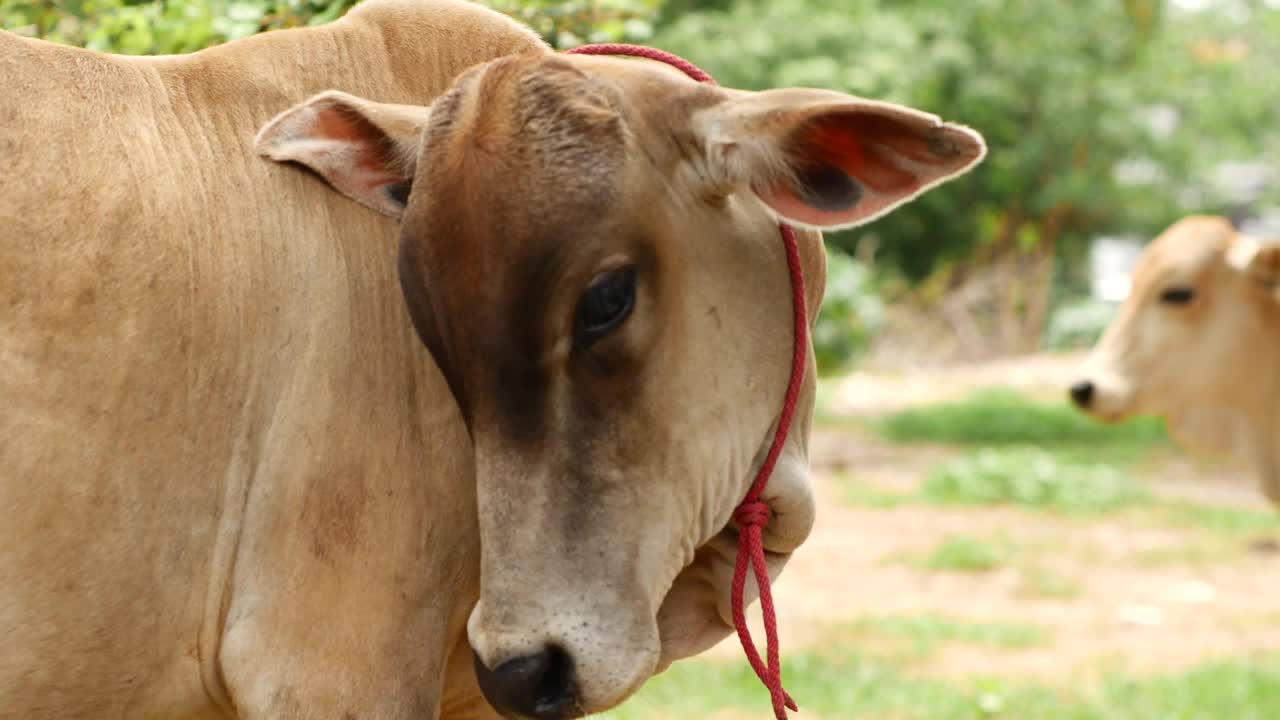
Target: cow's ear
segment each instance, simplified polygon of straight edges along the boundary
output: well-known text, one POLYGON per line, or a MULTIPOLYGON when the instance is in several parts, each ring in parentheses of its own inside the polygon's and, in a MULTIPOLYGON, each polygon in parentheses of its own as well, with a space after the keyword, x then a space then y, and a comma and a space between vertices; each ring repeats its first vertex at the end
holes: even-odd
POLYGON ((254 146, 258 154, 279 162, 296 162, 315 172, 336 190, 371 208, 397 219, 402 215, 409 195, 422 134, 430 115, 429 107, 374 103, 337 91, 329 91, 316 96, 280 114, 265 125, 257 135, 254 146))
POLYGON ((1227 261, 1230 266, 1245 273, 1248 277, 1275 289, 1280 287, 1280 239, 1261 240, 1245 235, 1237 235, 1228 250, 1227 261))
POLYGON ((942 122, 938 117, 902 106, 865 100, 834 92, 802 89, 782 89, 755 93, 730 92, 726 100, 695 115, 694 126, 708 155, 711 180, 725 188, 748 187, 779 216, 794 224, 820 229, 841 229, 863 224, 914 198, 934 186, 968 171, 986 155, 983 137, 969 128, 942 122))

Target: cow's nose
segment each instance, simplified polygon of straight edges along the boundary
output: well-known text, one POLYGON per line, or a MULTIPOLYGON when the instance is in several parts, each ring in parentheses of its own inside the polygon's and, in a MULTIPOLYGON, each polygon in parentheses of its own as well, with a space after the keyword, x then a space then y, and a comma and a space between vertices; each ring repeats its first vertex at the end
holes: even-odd
POLYGON ((506 661, 493 670, 489 669, 477 654, 475 658, 475 667, 479 686, 490 704, 505 717, 531 718, 537 720, 562 720, 576 716, 577 694, 573 684, 571 660, 561 648, 549 647, 540 653, 506 661))
POLYGON ((1069 391, 1071 398, 1076 405, 1083 409, 1089 408, 1095 392, 1095 387, 1092 381, 1087 380, 1083 380, 1072 385, 1069 391))

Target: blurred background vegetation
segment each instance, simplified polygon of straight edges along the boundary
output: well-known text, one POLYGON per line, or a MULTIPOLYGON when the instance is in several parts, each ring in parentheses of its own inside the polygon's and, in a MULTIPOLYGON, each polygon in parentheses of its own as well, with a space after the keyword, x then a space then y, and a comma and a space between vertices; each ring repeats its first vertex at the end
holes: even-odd
MULTIPOLYGON (((968 0, 962 3, 909 0, 484 0, 531 25, 555 47, 620 40, 652 44, 688 56, 727 85, 750 89, 792 85, 824 87, 916 106, 981 129, 992 149, 989 159, 973 174, 869 226, 832 236, 832 288, 817 339, 821 366, 826 373, 847 369, 883 331, 897 336, 887 347, 928 345, 930 359, 968 360, 1037 350, 1088 345, 1111 316, 1112 305, 1091 295, 1090 243, 1100 236, 1145 239, 1187 212, 1220 212, 1248 218, 1280 204, 1280 83, 1273 80, 1280 51, 1280 3, 1273 0, 968 0)), ((184 53, 261 31, 329 22, 349 9, 354 0, 0 0, 0 28, 64 43, 129 54, 184 53)))

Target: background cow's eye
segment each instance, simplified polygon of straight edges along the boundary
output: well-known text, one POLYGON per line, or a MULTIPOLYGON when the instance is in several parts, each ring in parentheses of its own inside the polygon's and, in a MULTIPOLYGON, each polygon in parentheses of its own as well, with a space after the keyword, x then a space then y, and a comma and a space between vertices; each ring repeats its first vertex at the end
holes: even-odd
POLYGON ((625 267, 607 272, 596 278, 583 294, 578 304, 575 322, 575 334, 581 343, 588 344, 607 334, 623 322, 630 313, 634 304, 635 290, 635 272, 633 267, 625 267))
POLYGON ((1194 288, 1184 287, 1175 287, 1164 290, 1160 297, 1161 302, 1174 305, 1181 305, 1189 303, 1194 297, 1195 293, 1194 288))

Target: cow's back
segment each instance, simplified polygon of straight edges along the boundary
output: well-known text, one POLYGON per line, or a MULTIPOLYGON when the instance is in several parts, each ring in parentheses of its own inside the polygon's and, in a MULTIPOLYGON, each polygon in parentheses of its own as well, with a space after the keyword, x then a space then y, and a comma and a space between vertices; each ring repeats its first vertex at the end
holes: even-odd
POLYGON ((253 135, 272 115, 316 92, 335 87, 395 102, 428 102, 458 67, 407 81, 392 71, 387 38, 368 23, 348 21, 324 28, 270 34, 191 56, 143 59, 108 56, 0 34, 0 314, 0 624, 7 648, 0 655, 0 717, 150 716, 186 713, 214 682, 208 660, 218 649, 231 572, 243 551, 246 508, 286 492, 292 469, 326 457, 326 448, 352 446, 366 433, 399 447, 396 458, 444 473, 467 466, 465 433, 438 372, 412 336, 395 280, 395 224, 323 188, 314 178, 253 156, 253 135))

